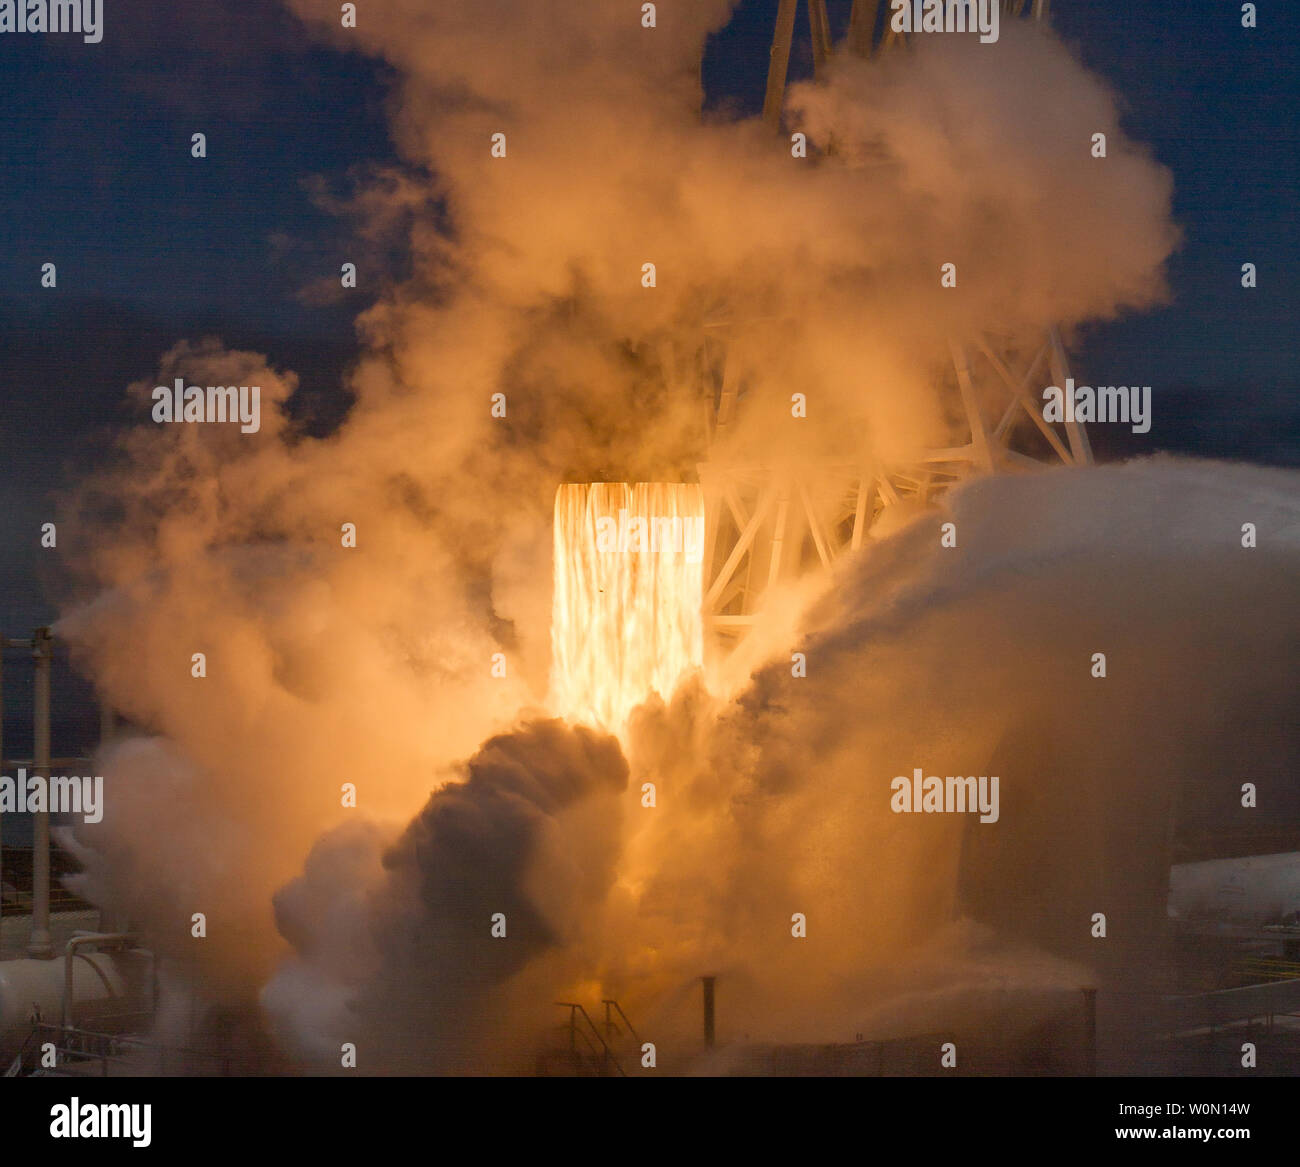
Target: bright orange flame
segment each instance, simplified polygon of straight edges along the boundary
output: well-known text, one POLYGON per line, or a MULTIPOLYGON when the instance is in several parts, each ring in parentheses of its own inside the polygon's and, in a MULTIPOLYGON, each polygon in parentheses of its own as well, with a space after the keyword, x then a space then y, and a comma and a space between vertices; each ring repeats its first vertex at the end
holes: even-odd
POLYGON ((654 483, 561 484, 555 497, 551 701, 557 713, 619 731, 631 710, 655 691, 667 698, 683 674, 703 663, 702 603, 703 497, 698 485, 654 483))

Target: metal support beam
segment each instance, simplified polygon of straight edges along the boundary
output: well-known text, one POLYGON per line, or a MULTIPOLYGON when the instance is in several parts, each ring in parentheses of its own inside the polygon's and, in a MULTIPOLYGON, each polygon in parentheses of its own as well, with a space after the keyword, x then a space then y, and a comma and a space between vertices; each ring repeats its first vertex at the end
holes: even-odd
POLYGON ((734 345, 726 353, 714 432, 713 437, 715 442, 720 440, 725 434, 734 416, 738 397, 741 373, 740 359, 734 345))
POLYGON ((849 48, 855 55, 866 58, 871 54, 873 37, 879 4, 879 0, 853 0, 848 37, 849 48))
POLYGON ((790 505, 788 484, 783 483, 777 504, 776 517, 770 555, 767 587, 769 596, 780 576, 785 548, 786 529, 790 505))
MULTIPOLYGON (((1067 381, 1069 377, 1068 365, 1058 331, 1054 326, 1049 334, 1049 359, 1053 377, 1063 394, 1067 392, 1067 381)), ((1091 465, 1093 460, 1088 436, 1082 424, 1078 422, 1066 422, 1065 426, 1073 459, 1075 465, 1091 465)))
POLYGON ((825 0, 807 0, 814 59, 815 77, 824 81, 832 50, 829 20, 825 5, 825 0))
MULTIPOLYGON (((875 514, 900 502, 924 504, 969 477, 1057 464, 1090 464, 1091 450, 1082 425, 1072 425, 1063 433, 1044 419, 1033 389, 1049 361, 1058 381, 1066 376, 1065 354, 1054 332, 1046 341, 1028 336, 965 337, 951 346, 959 408, 970 428, 969 442, 960 434, 935 437, 952 445, 928 445, 887 466, 864 454, 864 461, 820 470, 816 483, 770 465, 745 465, 728 439, 746 405, 741 401, 742 365, 736 360, 738 330, 760 324, 788 324, 786 317, 738 318, 724 313, 725 319, 705 321, 704 329, 723 329, 731 348, 718 386, 707 333, 696 362, 702 398, 712 407, 707 428, 714 455, 699 468, 707 502, 704 612, 708 628, 734 646, 739 634, 756 624, 774 585, 812 566, 803 523, 823 571, 848 550, 862 548, 875 514), (1051 452, 1019 420, 1022 409, 1029 417, 1051 452)), ((799 0, 778 0, 762 117, 774 133, 780 133, 799 0)), ((893 32, 882 0, 853 0, 847 32, 847 49, 864 60, 908 40, 893 32)), ((833 59, 827 0, 808 0, 813 57, 819 82, 833 59)), ((1049 0, 997 0, 1004 16, 1045 19, 1049 0)), ((836 154, 834 141, 825 144, 827 157, 836 154)), ((952 383, 946 381, 942 388, 951 397, 952 383)))
POLYGON ((820 525, 820 518, 815 509, 811 498, 804 484, 801 481, 798 485, 798 491, 816 551, 824 568, 831 568, 833 549, 829 539, 824 537, 820 525))
POLYGON ((773 483, 768 488, 752 514, 749 523, 736 541, 726 562, 715 578, 705 598, 705 609, 710 610, 754 540, 761 524, 771 508, 776 492, 776 487, 773 483))
POLYGON ((995 370, 1003 380, 1012 390, 1014 395, 1006 413, 995 434, 1000 443, 1009 433, 1016 408, 1023 409, 1044 437, 1064 465, 1074 464, 1074 457, 1066 448, 1055 431, 1043 418, 1039 403, 1029 391, 1029 386, 1047 352, 1047 346, 1040 350, 1018 383, 1005 365, 985 342, 981 340, 980 348, 995 370))
POLYGON ((950 345, 960 393, 971 432, 974 462, 986 472, 991 473, 994 467, 988 435, 971 380, 969 366, 964 349, 954 342, 950 345))
MULTIPOLYGON (((50 819, 48 796, 45 809, 36 813, 34 820, 32 922, 27 954, 34 959, 53 959, 50 929, 50 819)), ((35 669, 34 696, 34 772, 48 781, 50 776, 50 673, 52 658, 52 637, 48 628, 39 628, 34 634, 32 651, 35 669)))
POLYGON ((781 0, 770 57, 763 116, 765 123, 774 130, 779 130, 797 5, 797 0, 781 0))
POLYGON ((856 550, 860 549, 865 531, 868 518, 867 511, 871 493, 874 488, 874 479, 871 473, 864 468, 860 477, 854 513, 854 522, 851 539, 851 549, 856 550))

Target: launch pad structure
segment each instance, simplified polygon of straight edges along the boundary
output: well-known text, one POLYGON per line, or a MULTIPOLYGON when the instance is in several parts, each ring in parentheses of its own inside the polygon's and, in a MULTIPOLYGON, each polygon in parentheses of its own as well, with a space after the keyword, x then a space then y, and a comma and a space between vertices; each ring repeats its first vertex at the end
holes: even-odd
MULTIPOLYGON (((893 464, 880 461, 818 466, 815 475, 728 457, 722 442, 743 406, 742 342, 725 322, 709 327, 725 348, 722 360, 700 359, 701 394, 709 404, 709 457, 697 467, 705 498, 704 613, 706 639, 725 652, 738 644, 755 624, 766 594, 777 583, 831 567, 844 552, 860 548, 867 533, 886 511, 903 503, 926 505, 956 483, 977 476, 1092 463, 1091 444, 1081 422, 1048 423, 1033 390, 1044 376, 1063 387, 1071 373, 1057 328, 1031 338, 984 335, 972 342, 949 339, 951 363, 940 378, 948 414, 960 420, 957 442, 942 437, 909 462, 893 464)), ((771 50, 763 117, 773 131, 779 133, 798 0, 780 0, 771 50)), ((904 49, 905 36, 889 29, 888 8, 878 0, 853 0, 846 50, 862 57, 904 49)), ((816 77, 823 80, 831 64, 831 35, 825 0, 806 0, 816 77)), ((1001 0, 1002 17, 1046 20, 1049 0, 1001 0)))

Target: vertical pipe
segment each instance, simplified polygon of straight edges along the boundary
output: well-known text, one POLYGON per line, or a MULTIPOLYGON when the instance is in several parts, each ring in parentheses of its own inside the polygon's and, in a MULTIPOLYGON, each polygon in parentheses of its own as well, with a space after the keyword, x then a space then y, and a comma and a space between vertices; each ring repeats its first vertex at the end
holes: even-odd
POLYGON ((781 0, 771 50, 763 116, 764 121, 774 130, 779 129, 797 6, 797 0, 781 0))
MULTIPOLYGON (((5 768, 3 742, 3 638, 0 638, 0 775, 5 768)), ((0 921, 3 917, 3 832, 0 828, 0 921)), ((0 825, 3 821, 3 812, 0 810, 0 825)))
POLYGON ((703 1018, 704 1040, 706 1048, 711 1049, 715 1046, 715 976, 706 976, 701 978, 703 987, 703 1018))
MULTIPOLYGON (((102 763, 102 751, 115 733, 116 724, 114 708, 106 698, 100 697, 99 757, 96 762, 102 763)), ((126 931, 126 917, 120 917, 114 912, 100 908, 98 929, 101 933, 126 931)))
POLYGON ((35 666, 34 703, 34 772, 46 781, 47 796, 45 809, 36 814, 34 822, 32 922, 28 948, 29 956, 36 959, 51 959, 53 955, 50 931, 50 828, 49 805, 50 751, 50 673, 52 654, 52 638, 48 628, 38 628, 33 636, 33 658, 35 666))
MULTIPOLYGON (((112 739, 116 727, 115 710, 106 698, 100 698, 100 723, 99 746, 100 756, 98 760, 102 765, 102 752, 107 743, 112 739)), ((101 909, 99 915, 99 932, 117 932, 126 930, 126 917, 119 917, 117 913, 101 909)))
POLYGON ((1097 1076, 1097 1051, 1096 1047, 1097 1033, 1097 989, 1085 986, 1082 990, 1084 1001, 1085 1053, 1085 1076, 1097 1076))

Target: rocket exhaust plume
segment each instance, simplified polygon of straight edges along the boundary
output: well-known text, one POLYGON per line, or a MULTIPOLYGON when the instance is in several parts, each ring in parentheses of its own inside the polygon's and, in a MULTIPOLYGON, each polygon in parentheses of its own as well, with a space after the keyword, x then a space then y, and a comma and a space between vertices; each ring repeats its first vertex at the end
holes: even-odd
POLYGON ((704 504, 698 485, 654 483, 561 484, 555 495, 552 639, 552 704, 564 716, 618 730, 632 709, 652 693, 668 698, 684 675, 703 664, 702 591, 704 504))

